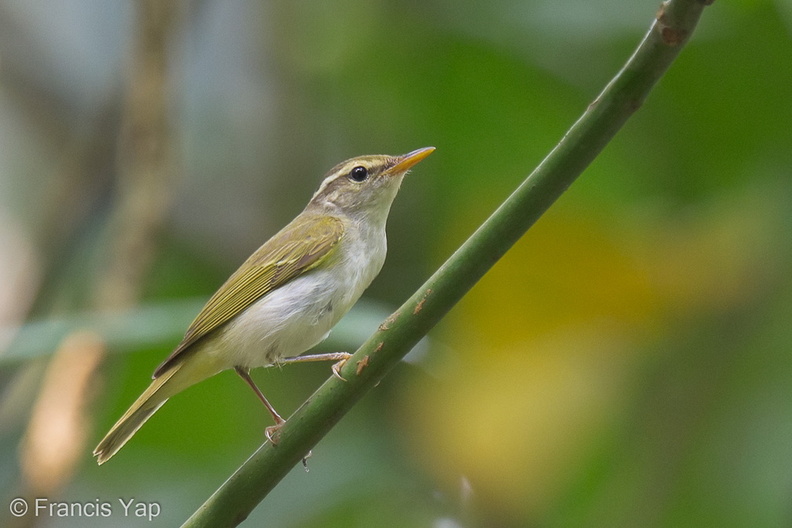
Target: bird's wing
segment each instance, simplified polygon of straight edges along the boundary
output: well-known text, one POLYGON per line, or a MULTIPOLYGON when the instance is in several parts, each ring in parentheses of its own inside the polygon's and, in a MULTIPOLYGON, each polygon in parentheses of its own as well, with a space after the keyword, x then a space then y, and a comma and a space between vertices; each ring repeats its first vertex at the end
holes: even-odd
POLYGON ((288 225, 259 248, 218 290, 210 299, 189 327, 182 341, 173 352, 155 371, 153 377, 158 377, 164 371, 193 344, 240 313, 261 297, 317 266, 331 254, 344 234, 344 225, 340 219, 326 215, 305 218, 301 218, 299 222, 288 225))

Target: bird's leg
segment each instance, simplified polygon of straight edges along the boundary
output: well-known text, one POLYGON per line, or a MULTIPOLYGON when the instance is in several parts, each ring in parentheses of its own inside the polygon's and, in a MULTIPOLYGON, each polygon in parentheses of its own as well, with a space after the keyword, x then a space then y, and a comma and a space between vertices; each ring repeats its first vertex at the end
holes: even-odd
POLYGON ((272 416, 276 424, 265 429, 265 435, 270 442, 275 445, 278 443, 278 438, 277 434, 279 430, 285 422, 285 421, 268 401, 252 379, 249 374, 249 369, 237 366, 234 368, 236 372, 251 388, 272 416))
POLYGON ((346 352, 336 352, 334 353, 312 354, 285 358, 278 361, 279 364, 302 362, 327 361, 336 361, 332 366, 333 375, 343 381, 348 381, 340 375, 340 370, 351 356, 351 354, 346 352))

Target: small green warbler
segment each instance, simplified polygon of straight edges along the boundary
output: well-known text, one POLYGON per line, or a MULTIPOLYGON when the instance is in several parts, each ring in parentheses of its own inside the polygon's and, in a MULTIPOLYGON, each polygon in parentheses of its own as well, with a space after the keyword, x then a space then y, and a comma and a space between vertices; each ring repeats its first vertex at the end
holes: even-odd
POLYGON ((276 424, 266 429, 270 441, 284 420, 269 403, 250 377, 251 368, 301 361, 333 360, 333 374, 341 378, 340 369, 350 353, 301 355, 327 337, 331 329, 356 302, 382 268, 386 254, 386 223, 391 205, 407 171, 434 151, 434 147, 426 147, 401 156, 374 155, 357 157, 343 162, 330 170, 306 207, 298 216, 253 253, 210 299, 188 328, 182 341, 165 361, 155 370, 151 384, 109 431, 93 452, 99 465, 109 460, 170 397, 192 385, 231 367, 250 385, 272 416, 276 424))

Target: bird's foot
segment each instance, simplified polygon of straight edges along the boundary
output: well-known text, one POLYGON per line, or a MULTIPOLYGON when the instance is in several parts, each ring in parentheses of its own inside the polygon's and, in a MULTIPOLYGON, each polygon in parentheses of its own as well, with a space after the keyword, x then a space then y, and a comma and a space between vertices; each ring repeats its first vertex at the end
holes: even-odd
POLYGON ((286 422, 282 420, 271 426, 265 427, 265 435, 268 440, 276 447, 280 441, 280 430, 286 422))
POLYGON ((297 356, 280 359, 277 364, 282 364, 302 362, 327 361, 337 361, 332 367, 333 375, 343 381, 347 381, 340 373, 341 368, 345 365, 347 360, 353 355, 347 352, 336 352, 334 353, 327 353, 297 356))
POLYGON ((340 371, 345 365, 351 356, 351 354, 345 352, 343 353, 337 353, 341 359, 332 365, 331 369, 334 376, 342 381, 348 381, 341 375, 340 371))

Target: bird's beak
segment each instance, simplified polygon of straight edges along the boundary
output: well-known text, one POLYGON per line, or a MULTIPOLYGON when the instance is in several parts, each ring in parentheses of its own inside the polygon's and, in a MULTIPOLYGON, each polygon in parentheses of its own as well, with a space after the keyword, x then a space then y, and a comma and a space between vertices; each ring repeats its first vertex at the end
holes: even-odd
POLYGON ((413 151, 396 158, 396 162, 394 166, 390 168, 389 172, 393 174, 397 174, 405 172, 435 151, 435 147, 425 147, 413 151))

